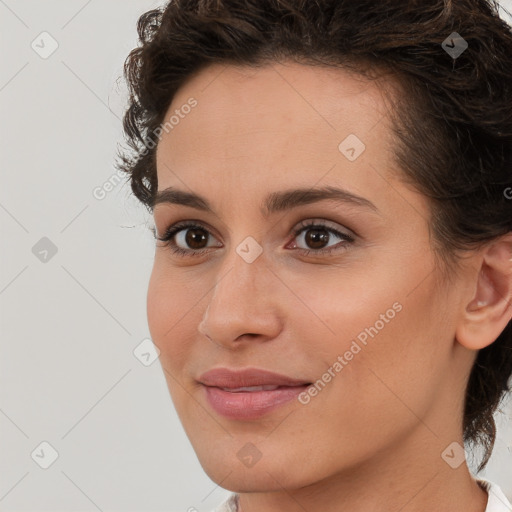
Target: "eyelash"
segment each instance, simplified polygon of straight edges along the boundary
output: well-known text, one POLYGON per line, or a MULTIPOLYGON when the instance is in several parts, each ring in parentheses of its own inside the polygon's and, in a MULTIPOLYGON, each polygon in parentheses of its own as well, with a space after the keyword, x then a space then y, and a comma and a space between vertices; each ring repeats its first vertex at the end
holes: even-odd
MULTIPOLYGON (((201 256, 207 252, 212 248, 208 248, 197 250, 186 250, 176 246, 176 244, 172 239, 177 233, 188 228, 200 228, 208 232, 208 230, 201 225, 191 221, 185 221, 176 224, 168 228, 162 237, 157 237, 155 228, 152 228, 153 235, 158 240, 164 243, 164 247, 169 247, 173 253, 182 256, 201 256)), ((304 220, 294 232, 294 239, 304 231, 315 228, 322 228, 326 231, 333 234, 339 238, 345 241, 341 246, 337 245, 326 249, 311 250, 303 249, 293 249, 306 256, 311 253, 320 254, 320 255, 329 254, 334 251, 342 250, 346 250, 346 245, 355 242, 353 237, 328 226, 320 221, 305 223, 304 220)))

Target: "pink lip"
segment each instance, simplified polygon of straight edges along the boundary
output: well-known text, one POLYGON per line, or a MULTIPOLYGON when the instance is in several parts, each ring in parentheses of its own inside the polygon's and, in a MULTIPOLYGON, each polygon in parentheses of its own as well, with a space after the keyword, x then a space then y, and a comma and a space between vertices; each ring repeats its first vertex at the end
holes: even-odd
POLYGON ((207 401, 214 410, 223 416, 233 419, 256 419, 293 400, 311 384, 304 380, 299 380, 265 370, 254 368, 242 370, 230 370, 226 368, 217 368, 204 373, 198 380, 204 387, 207 401), (272 385, 279 386, 276 390, 254 391, 231 391, 220 389, 225 388, 235 389, 242 387, 258 386, 272 385))
POLYGON ((284 375, 271 372, 266 370, 255 368, 250 368, 239 370, 231 370, 227 368, 216 368, 206 372, 200 376, 197 380, 207 386, 231 388, 245 387, 263 385, 296 386, 310 383, 306 380, 297 380, 284 375))

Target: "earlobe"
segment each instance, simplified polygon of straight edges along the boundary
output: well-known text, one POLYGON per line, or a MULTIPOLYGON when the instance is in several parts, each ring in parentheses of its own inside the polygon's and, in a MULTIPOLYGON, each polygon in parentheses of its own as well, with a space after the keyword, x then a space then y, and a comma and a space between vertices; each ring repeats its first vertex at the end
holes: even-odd
POLYGON ((480 264, 474 292, 465 309, 456 331, 456 339, 462 345, 471 350, 480 350, 494 342, 512 319, 512 232, 489 244, 480 255, 480 264))

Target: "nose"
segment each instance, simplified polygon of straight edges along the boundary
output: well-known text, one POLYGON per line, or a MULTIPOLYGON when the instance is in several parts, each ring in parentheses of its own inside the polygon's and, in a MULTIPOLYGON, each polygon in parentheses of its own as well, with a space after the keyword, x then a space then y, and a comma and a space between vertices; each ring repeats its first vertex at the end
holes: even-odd
POLYGON ((209 295, 206 309, 201 322, 198 327, 199 332, 218 345, 228 349, 236 349, 242 340, 267 341, 277 336, 281 328, 283 300, 278 300, 279 286, 279 281, 266 265, 262 254, 254 262, 248 263, 234 251, 234 255, 220 267, 215 276, 216 283, 209 295))

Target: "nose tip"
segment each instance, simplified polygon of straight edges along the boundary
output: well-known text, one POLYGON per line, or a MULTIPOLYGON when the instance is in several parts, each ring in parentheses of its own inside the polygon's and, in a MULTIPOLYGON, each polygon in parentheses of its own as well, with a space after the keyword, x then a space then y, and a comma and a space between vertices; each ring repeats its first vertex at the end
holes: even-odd
POLYGON ((281 327, 280 301, 274 293, 269 293, 269 283, 265 281, 273 277, 264 274, 261 267, 257 271, 254 263, 249 264, 242 260, 239 264, 236 271, 232 268, 227 276, 217 282, 211 294, 202 318, 198 326, 198 331, 215 345, 232 349, 239 347, 241 340, 270 339, 277 335, 281 327))

